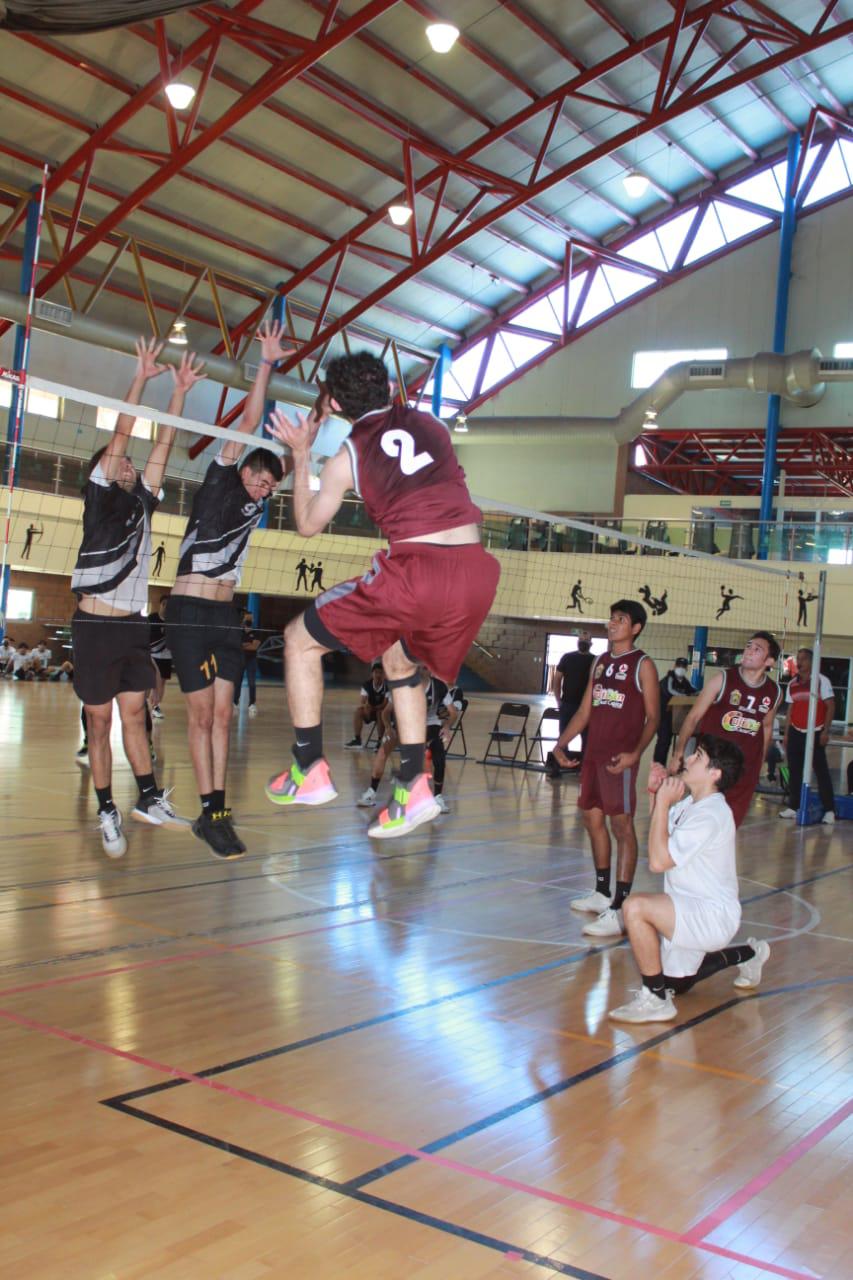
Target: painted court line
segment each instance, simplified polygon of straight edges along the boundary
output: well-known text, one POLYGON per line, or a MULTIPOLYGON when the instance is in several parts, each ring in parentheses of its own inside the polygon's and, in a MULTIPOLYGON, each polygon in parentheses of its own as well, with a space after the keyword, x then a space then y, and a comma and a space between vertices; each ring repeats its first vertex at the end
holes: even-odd
MULTIPOLYGON (((111 1056, 257 1106, 390 1151, 514 1191, 569 1208, 603 1220, 749 1264, 791 1280, 813 1280, 812 1276, 717 1246, 708 1246, 701 1240, 687 1240, 677 1232, 540 1188, 410 1146, 404 1143, 242 1090, 126 1050, 121 1049, 78 1033, 0 1009, 0 1016, 15 1025, 111 1056)), ((335 1188, 346 1194, 359 1193, 358 1178, 349 1183, 339 1185, 335 1188)), ((569 1274, 578 1275, 590 1274, 573 1268, 569 1274)), ((120 1107, 118 1100, 110 1100, 110 1105, 120 1107)))
POLYGON ((791 1146, 767 1167, 686 1232, 683 1238, 687 1243, 698 1243, 760 1193, 811 1150, 825 1137, 849 1118, 853 1112, 853 1099, 850 1099, 808 1134, 791 1146))

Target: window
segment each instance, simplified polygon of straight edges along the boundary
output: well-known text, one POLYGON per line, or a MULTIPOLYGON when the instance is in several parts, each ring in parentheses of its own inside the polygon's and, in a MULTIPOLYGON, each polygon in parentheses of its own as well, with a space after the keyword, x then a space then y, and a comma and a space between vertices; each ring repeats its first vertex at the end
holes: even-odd
MULTIPOLYGON (((34 389, 30 389, 27 393, 25 408, 26 412, 48 418, 58 419, 60 401, 58 396, 34 389)), ((12 384, 5 381, 0 381, 0 407, 10 407, 12 399, 12 384)))
MULTIPOLYGON (((117 411, 108 408, 104 406, 97 406, 96 413, 96 427, 103 430, 114 431, 118 415, 117 411)), ((151 420, 141 418, 137 418, 133 426, 131 436, 148 440, 152 439, 153 424, 151 420)))
POLYGON ((632 366, 631 387, 635 389, 644 389, 649 387, 671 366, 686 361, 726 360, 728 356, 728 348, 710 348, 710 349, 639 351, 634 354, 632 366))
POLYGON ((33 612, 34 592, 31 590, 12 589, 8 590, 6 621, 32 621, 33 612))
POLYGON ((848 359, 853 358, 853 342, 837 342, 833 348, 833 357, 837 359, 848 359))

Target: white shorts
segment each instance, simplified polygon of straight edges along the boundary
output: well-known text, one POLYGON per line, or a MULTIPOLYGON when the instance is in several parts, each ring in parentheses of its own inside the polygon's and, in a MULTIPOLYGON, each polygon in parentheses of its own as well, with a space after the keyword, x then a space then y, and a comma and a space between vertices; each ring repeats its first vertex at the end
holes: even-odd
POLYGON ((674 977, 691 977, 698 971, 705 954, 722 949, 729 944, 739 928, 741 915, 740 906, 726 906, 704 899, 669 893, 675 912, 675 926, 671 940, 661 937, 661 957, 663 974, 674 977))

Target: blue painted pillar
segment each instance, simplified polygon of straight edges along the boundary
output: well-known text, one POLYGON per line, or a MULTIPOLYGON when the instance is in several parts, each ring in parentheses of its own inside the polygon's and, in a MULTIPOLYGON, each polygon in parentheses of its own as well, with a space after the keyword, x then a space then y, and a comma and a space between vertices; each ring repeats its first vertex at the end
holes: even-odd
MULTIPOLYGON (((252 614, 253 624, 256 628, 259 624, 261 599, 259 593, 253 592, 248 594, 247 603, 247 610, 252 614)), ((282 292, 278 292, 273 302, 272 309, 273 320, 279 323, 284 323, 285 317, 285 296, 282 292)), ((267 528, 269 524, 269 503, 266 503, 258 528, 267 528)), ((268 399, 264 406, 264 422, 275 408, 275 399, 268 399)))
POLYGON ((434 385, 431 406, 432 412, 435 417, 440 417, 440 413, 442 401, 444 378, 450 367, 452 360, 451 348, 443 342, 439 348, 438 358, 434 369, 433 378, 434 385))
MULTIPOLYGON (((794 234, 796 230, 796 194, 793 190, 793 180, 797 167, 801 142, 799 134, 792 134, 788 141, 784 202, 781 225, 772 352, 779 354, 785 352, 788 307, 794 234)), ((757 559, 767 560, 770 531, 769 525, 773 511, 773 492, 777 471, 777 446, 780 427, 780 396, 771 394, 768 402, 765 449, 760 508, 760 531, 757 559)))
MULTIPOLYGON (((39 188, 33 188, 32 197, 28 205, 25 226, 25 236, 20 275, 20 291, 26 298, 29 294, 38 244, 39 212, 39 188)), ((17 471, 17 455, 14 449, 15 431, 19 403, 19 399, 25 392, 13 385, 6 432, 7 451, 2 480, 5 486, 14 485, 17 471)), ((26 325, 16 325, 12 366, 13 370, 25 372, 24 367, 26 325)), ((10 577, 10 566, 7 559, 3 569, 2 582, 0 586, 0 638, 5 635, 5 625, 10 577)))
POLYGON ((695 689, 699 690, 702 686, 706 652, 707 652, 708 626, 697 626, 694 630, 693 649, 690 676, 691 683, 695 689))

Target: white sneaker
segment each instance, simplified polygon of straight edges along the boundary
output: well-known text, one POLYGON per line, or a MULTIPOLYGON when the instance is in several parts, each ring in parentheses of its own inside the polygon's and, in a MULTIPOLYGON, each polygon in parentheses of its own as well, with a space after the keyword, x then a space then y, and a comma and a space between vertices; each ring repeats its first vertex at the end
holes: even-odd
POLYGON ((127 849, 127 841, 123 834, 121 813, 117 809, 109 811, 101 810, 98 814, 98 819, 104 851, 111 858, 117 859, 123 856, 127 849))
POLYGON ((734 980, 734 986, 741 989, 758 987, 760 981, 763 967, 770 955, 770 948, 768 943, 764 940, 759 941, 754 938, 750 938, 746 941, 755 951, 754 958, 738 966, 738 975, 734 980))
POLYGON ((369 785, 356 801, 358 807, 374 807, 376 802, 377 791, 369 785))
POLYGON ((595 890, 585 896, 574 899, 570 902, 570 908, 578 912, 587 912, 599 915, 610 906, 611 898, 595 890))
POLYGON ((258 709, 256 704, 251 704, 248 709, 248 714, 250 718, 255 718, 258 714, 258 709))
POLYGON ((161 709, 158 704, 158 706, 152 708, 151 713, 152 719, 157 720, 161 720, 165 719, 165 716, 161 709))
POLYGON ((170 827, 184 829, 191 826, 190 820, 179 816, 168 799, 172 789, 163 791, 145 799, 140 797, 131 812, 131 816, 136 819, 157 826, 164 825, 170 827))
POLYGON ((440 813, 445 814, 449 812, 449 807, 442 793, 435 796, 436 805, 437 803, 440 813))
POLYGON ((836 820, 835 812, 830 810, 825 812, 821 820, 823 825, 834 825, 836 820))
POLYGON ((634 998, 627 1004, 610 1011, 608 1016, 611 1020, 630 1023, 664 1022, 673 1020, 677 1015, 677 1010, 673 1002, 672 994, 668 989, 663 1000, 645 987, 632 992, 634 998))
POLYGON ((792 820, 797 818, 797 811, 792 808, 788 807, 779 811, 778 817, 781 819, 792 820))
POLYGON ((595 920, 591 921, 584 926, 582 933, 587 936, 606 937, 621 937, 625 932, 621 911, 609 906, 601 912, 595 920))

